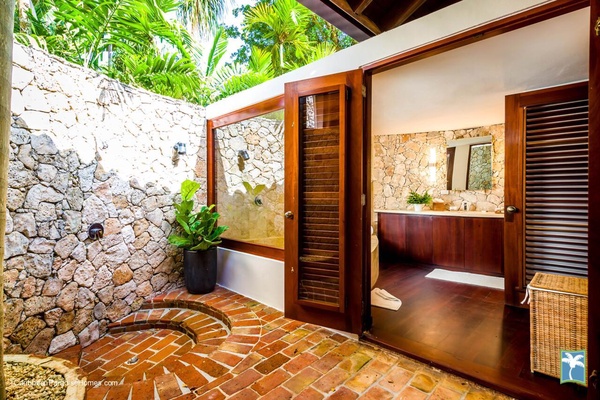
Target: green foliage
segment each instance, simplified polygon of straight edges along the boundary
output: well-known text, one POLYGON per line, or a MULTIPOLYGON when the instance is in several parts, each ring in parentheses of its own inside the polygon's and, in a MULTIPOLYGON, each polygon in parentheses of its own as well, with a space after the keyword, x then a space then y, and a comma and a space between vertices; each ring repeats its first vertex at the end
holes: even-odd
POLYGON ((243 13, 244 17, 243 28, 241 32, 234 27, 228 27, 228 34, 232 37, 239 37, 244 41, 244 45, 234 55, 236 63, 242 64, 248 63, 256 48, 266 51, 271 55, 271 62, 275 77, 279 75, 354 44, 354 40, 340 31, 332 25, 310 11, 295 0, 259 0, 255 6, 244 6, 234 10, 235 14, 243 13), (315 54, 315 49, 320 48, 318 55, 315 54))
POLYGON ((243 181, 242 183, 248 194, 254 197, 258 196, 266 187, 264 184, 259 184, 254 187, 248 182, 247 181, 243 181))
POLYGON ((407 204, 430 204, 432 201, 432 197, 427 191, 423 194, 421 195, 414 191, 411 191, 407 199, 407 204))
POLYGON ((221 243, 221 234, 227 230, 229 226, 218 226, 217 221, 220 216, 217 212, 212 211, 215 206, 213 205, 208 206, 202 205, 199 212, 194 212, 194 196, 200 187, 199 183, 189 180, 185 180, 181 186, 181 203, 174 203, 176 219, 180 227, 180 235, 169 235, 168 242, 177 247, 195 251, 205 251, 221 243))
POLYGON ((15 12, 14 37, 22 44, 39 47, 70 62, 90 68, 130 85, 143 88, 160 94, 205 105, 249 88, 352 45, 353 40, 294 0, 259 0, 255 6, 245 6, 233 11, 244 14, 243 29, 218 27, 217 22, 233 0, 33 0, 33 7, 15 12), (203 56, 188 31, 178 22, 171 22, 166 16, 176 12, 184 22, 190 22, 195 32, 206 36, 209 28, 213 30, 213 41, 203 56), (236 54, 233 64, 223 63, 229 37, 241 37, 245 43, 236 54))
POLYGON ((35 45, 69 61, 98 71, 129 84, 147 89, 176 98, 192 100, 198 96, 200 81, 193 58, 199 54, 190 35, 180 24, 166 20, 166 14, 178 10, 180 0, 37 0, 34 9, 26 13, 29 20, 29 31, 23 31, 15 25, 17 40, 26 45, 35 45))

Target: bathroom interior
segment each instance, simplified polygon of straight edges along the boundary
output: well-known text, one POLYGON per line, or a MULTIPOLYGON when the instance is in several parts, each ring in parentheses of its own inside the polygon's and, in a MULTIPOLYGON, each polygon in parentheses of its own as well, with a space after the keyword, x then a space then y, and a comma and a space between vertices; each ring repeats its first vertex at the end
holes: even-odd
MULTIPOLYGON (((505 263, 504 212, 510 204, 505 204, 505 171, 514 167, 515 159, 505 159, 506 96, 586 80, 585 31, 571 31, 560 39, 553 30, 573 18, 585 23, 585 10, 496 37, 373 75, 371 132, 372 226, 375 235, 372 240, 371 287, 382 290, 402 301, 398 310, 371 306, 372 328, 366 335, 367 340, 462 374, 479 377, 500 388, 535 393, 545 398, 585 398, 585 391, 563 385, 543 375, 530 373, 529 312, 528 308, 507 305, 504 291, 505 263), (469 273, 466 283, 426 278, 435 269, 469 273), (406 200, 412 191, 430 194, 434 201, 419 212, 406 200), (481 279, 486 285, 475 284, 471 279, 481 279)), ((527 271, 526 282, 532 278, 527 271)))

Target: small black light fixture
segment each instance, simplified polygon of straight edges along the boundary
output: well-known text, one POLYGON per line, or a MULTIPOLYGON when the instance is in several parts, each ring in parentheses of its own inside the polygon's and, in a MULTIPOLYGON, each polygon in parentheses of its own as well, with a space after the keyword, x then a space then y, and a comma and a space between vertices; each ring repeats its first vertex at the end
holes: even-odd
POLYGON ((250 158, 249 154, 247 150, 239 150, 238 152, 238 156, 242 158, 245 161, 249 160, 250 158))
POLYGON ((182 142, 177 142, 173 147, 174 150, 180 155, 186 155, 187 153, 186 144, 182 142))

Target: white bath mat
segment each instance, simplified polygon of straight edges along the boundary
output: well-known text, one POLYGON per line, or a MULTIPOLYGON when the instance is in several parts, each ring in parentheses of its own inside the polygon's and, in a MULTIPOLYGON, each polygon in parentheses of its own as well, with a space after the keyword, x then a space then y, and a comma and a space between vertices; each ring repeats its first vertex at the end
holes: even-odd
POLYGON ((374 288, 371 293, 371 305, 391 310, 396 311, 400 308, 402 304, 401 300, 392 295, 388 292, 383 289, 374 288))
POLYGON ((490 276, 470 273, 445 270, 443 269, 434 269, 431 273, 427 274, 425 278, 430 278, 474 285, 488 287, 498 289, 504 289, 504 278, 490 276))

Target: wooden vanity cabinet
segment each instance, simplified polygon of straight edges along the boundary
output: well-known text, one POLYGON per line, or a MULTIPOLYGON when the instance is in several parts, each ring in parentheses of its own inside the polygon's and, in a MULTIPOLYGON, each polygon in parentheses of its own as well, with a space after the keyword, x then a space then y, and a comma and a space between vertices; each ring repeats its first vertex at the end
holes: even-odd
POLYGON ((431 239, 433 229, 431 216, 419 216, 415 218, 408 216, 405 231, 406 229, 406 254, 408 258, 417 262, 430 263, 433 255, 433 244, 431 239))
POLYGON ((503 276, 503 219, 499 218, 463 218, 465 227, 465 252, 464 269, 469 272, 490 275, 503 276))
POLYGON ((432 217, 433 221, 432 243, 433 245, 433 256, 430 263, 442 266, 460 269, 464 268, 465 253, 464 238, 465 218, 457 217, 432 217))
POLYGON ((393 261, 398 260, 431 264, 449 269, 495 276, 503 276, 503 219, 499 218, 423 215, 388 213, 379 213, 378 222, 378 233, 380 244, 380 255, 383 260, 393 261))

